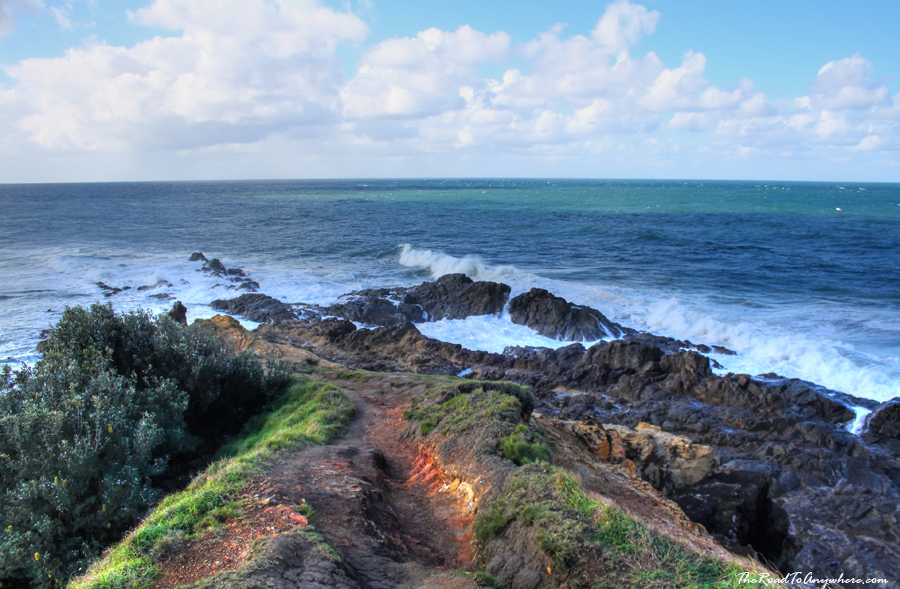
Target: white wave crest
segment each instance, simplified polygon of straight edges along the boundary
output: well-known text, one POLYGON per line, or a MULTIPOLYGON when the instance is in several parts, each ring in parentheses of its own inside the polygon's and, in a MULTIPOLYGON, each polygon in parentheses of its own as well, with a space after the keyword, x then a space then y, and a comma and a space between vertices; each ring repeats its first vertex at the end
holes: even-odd
POLYGON ((476 281, 497 280, 502 278, 521 275, 520 271, 513 265, 487 266, 478 255, 467 255, 461 258, 430 250, 423 250, 417 249, 408 244, 402 244, 399 260, 400 264, 405 267, 430 271, 431 277, 435 279, 447 274, 462 273, 476 281))
POLYGON ((675 298, 650 303, 642 319, 650 331, 709 345, 720 345, 738 352, 736 356, 712 354, 728 371, 755 374, 770 372, 811 381, 831 389, 883 402, 898 394, 897 382, 900 375, 900 366, 885 364, 884 358, 874 362, 865 352, 841 340, 840 334, 831 330, 826 323, 797 325, 793 320, 790 325, 784 326, 759 316, 759 311, 739 317, 735 312, 741 309, 724 309, 713 311, 682 303, 675 298))

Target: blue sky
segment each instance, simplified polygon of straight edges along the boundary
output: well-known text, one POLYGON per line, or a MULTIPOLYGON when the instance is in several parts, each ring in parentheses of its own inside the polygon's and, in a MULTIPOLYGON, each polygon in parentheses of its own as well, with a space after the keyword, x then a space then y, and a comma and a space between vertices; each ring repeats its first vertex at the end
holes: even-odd
POLYGON ((741 3, 661 0, 638 2, 459 2, 267 0, 67 0, 0 0, 0 182, 139 180, 287 177, 478 176, 655 177, 900 181, 900 37, 891 29, 900 19, 900 2, 872 1, 855 6, 838 1, 741 3))

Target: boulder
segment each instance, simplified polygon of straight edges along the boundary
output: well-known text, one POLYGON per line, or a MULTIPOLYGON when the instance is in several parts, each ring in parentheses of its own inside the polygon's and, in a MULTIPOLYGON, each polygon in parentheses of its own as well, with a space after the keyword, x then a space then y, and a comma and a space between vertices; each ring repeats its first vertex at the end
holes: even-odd
POLYGON ((211 273, 215 275, 223 276, 227 274, 227 270, 222 262, 217 258, 208 261, 203 265, 202 270, 211 273))
POLYGON ((210 306, 215 309, 224 311, 230 314, 239 315, 248 320, 260 323, 270 323, 295 319, 296 315, 290 305, 262 293, 248 293, 234 299, 213 301, 210 306))
POLYGON ((194 262, 199 261, 208 262, 208 260, 204 255, 202 252, 194 252, 190 257, 188 261, 190 262, 194 262))
POLYGON ((424 283, 407 291, 403 303, 420 307, 425 314, 424 321, 433 321, 445 319, 460 319, 470 316, 498 314, 502 311, 511 291, 508 285, 492 282, 475 282, 464 274, 458 273, 441 276, 437 281, 424 283))
POLYGON ((864 437, 875 441, 890 440, 900 440, 900 397, 889 400, 880 406, 867 417, 864 433, 864 437))
POLYGON ((187 309, 180 301, 176 301, 173 306, 173 307, 167 314, 170 318, 177 322, 182 324, 187 325, 187 309))
POLYGON ((528 292, 514 297, 509 304, 510 317, 514 323, 530 327, 542 335, 562 341, 592 341, 607 337, 617 338, 635 332, 611 321, 594 308, 575 305, 542 289, 533 288, 528 292))
POLYGON ((349 293, 340 297, 336 303, 320 310, 323 315, 335 316, 370 325, 383 326, 400 325, 407 322, 418 323, 448 319, 460 319, 471 316, 491 314, 500 314, 510 293, 510 287, 504 284, 489 282, 475 282, 463 274, 444 275, 436 281, 423 283, 413 288, 370 289, 349 293))
POLYGON ((421 308, 397 302, 397 298, 404 296, 405 289, 368 289, 350 293, 339 298, 336 303, 321 310, 324 315, 335 316, 370 325, 384 326, 397 325, 409 322, 421 322, 425 318, 421 308))

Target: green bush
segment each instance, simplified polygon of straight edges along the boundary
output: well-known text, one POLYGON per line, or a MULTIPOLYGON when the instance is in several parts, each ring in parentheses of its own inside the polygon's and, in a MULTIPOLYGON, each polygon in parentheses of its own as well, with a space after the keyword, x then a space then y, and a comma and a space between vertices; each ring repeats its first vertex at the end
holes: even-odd
POLYGON ((165 316, 153 317, 143 311, 117 315, 110 306, 95 305, 90 309, 68 308, 45 344, 43 358, 34 366, 12 373, 7 366, 0 377, 0 583, 46 587, 62 582, 135 524, 159 498, 158 480, 165 478, 169 465, 189 462, 224 434, 237 432, 248 416, 257 411, 287 380, 283 367, 273 364, 268 375, 255 357, 228 354, 209 327, 186 327, 165 316))
POLYGON ((552 459, 551 450, 540 433, 529 430, 525 424, 519 424, 509 436, 500 439, 499 444, 502 454, 508 459, 519 465, 534 463, 539 461, 548 462, 552 459))

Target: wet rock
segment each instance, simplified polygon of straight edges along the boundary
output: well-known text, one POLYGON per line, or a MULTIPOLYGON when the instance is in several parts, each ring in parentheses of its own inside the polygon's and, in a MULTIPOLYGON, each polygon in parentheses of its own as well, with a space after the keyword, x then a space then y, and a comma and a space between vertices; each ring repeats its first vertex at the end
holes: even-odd
POLYGON ((408 322, 417 323, 447 319, 460 319, 465 317, 501 313, 510 292, 510 286, 492 282, 475 282, 463 274, 448 274, 433 282, 426 282, 411 288, 373 289, 358 291, 340 297, 336 303, 321 310, 322 314, 341 317, 370 325, 385 326, 402 324, 408 322))
POLYGON ((208 262, 208 260, 202 252, 194 252, 190 257, 188 261, 190 262, 194 262, 199 261, 208 262))
POLYGON ((173 307, 167 314, 170 318, 177 322, 182 324, 187 325, 187 309, 180 301, 176 301, 173 306, 173 307))
POLYGON ((502 311, 511 291, 508 285, 492 282, 475 282, 464 274, 458 273, 445 275, 433 282, 427 282, 410 289, 406 294, 403 302, 407 305, 419 306, 426 315, 426 320, 431 321, 446 319, 460 319, 471 316, 498 314, 502 311))
POLYGON ((208 261, 203 265, 202 270, 208 272, 212 273, 213 275, 222 276, 226 275, 227 270, 222 262, 217 258, 208 261))
POLYGON ((543 289, 535 288, 514 298, 509 303, 510 318, 514 323, 530 327, 542 335, 558 340, 569 341, 592 341, 607 337, 616 337, 635 332, 611 321, 598 311, 589 307, 575 305, 560 297, 555 296, 543 289))
POLYGON ((239 315, 248 320, 260 323, 267 323, 295 319, 296 315, 290 305, 262 293, 243 294, 235 299, 214 301, 209 305, 215 309, 224 311, 230 314, 239 315))
POLYGON ((102 282, 97 282, 96 284, 100 289, 104 291, 104 296, 109 297, 122 291, 127 289, 110 286, 102 282))
POLYGON ((173 287, 173 284, 165 280, 161 280, 153 285, 145 285, 139 287, 135 290, 142 291, 152 290, 165 287, 169 287, 169 288, 173 287))
POLYGON ((869 415, 866 421, 864 437, 875 441, 892 440, 900 440, 900 398, 895 398, 884 403, 869 415))
POLYGON ((370 325, 385 326, 402 324, 408 322, 419 322, 423 320, 424 316, 422 309, 418 307, 397 302, 397 297, 403 297, 403 289, 369 289, 348 294, 340 297, 336 303, 321 310, 322 314, 340 317, 370 325))

